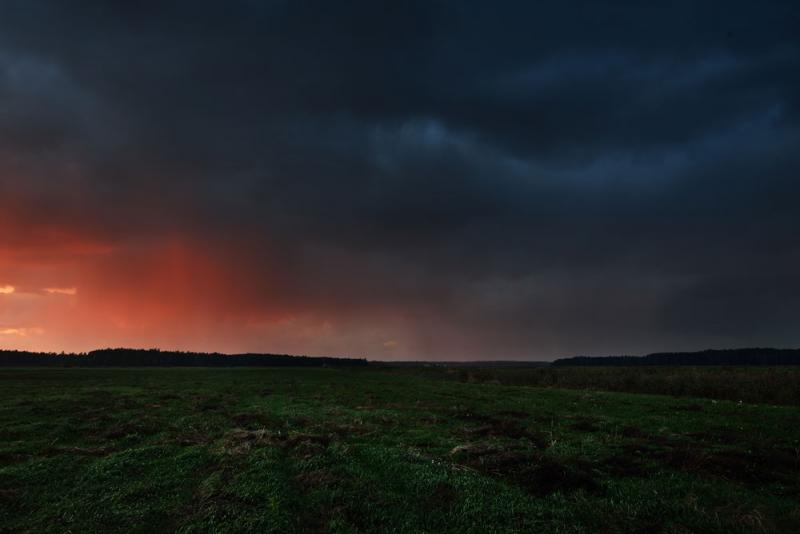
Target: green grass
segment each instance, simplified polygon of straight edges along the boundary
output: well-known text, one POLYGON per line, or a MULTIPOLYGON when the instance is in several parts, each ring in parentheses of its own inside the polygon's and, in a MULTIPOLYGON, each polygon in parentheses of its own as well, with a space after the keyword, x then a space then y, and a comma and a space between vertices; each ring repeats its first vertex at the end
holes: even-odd
POLYGON ((441 374, 414 371, 309 369, 91 369, 38 370, 0 369, 0 531, 107 532, 222 532, 363 531, 432 532, 774 532, 800 532, 800 408, 686 398, 460 382, 441 374))
POLYGON ((708 366, 672 366, 586 367, 507 368, 426 368, 418 371, 464 382, 596 390, 635 393, 651 393, 678 396, 720 399, 767 404, 800 405, 800 366, 748 367, 708 366))

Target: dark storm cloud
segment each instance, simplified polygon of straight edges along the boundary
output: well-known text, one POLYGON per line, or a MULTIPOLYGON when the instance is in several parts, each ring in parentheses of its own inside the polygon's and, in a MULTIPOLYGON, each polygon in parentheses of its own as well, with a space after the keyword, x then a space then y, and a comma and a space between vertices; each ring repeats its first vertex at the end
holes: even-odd
POLYGON ((721 8, 689 2, 655 6, 639 2, 598 3, 332 2, 40 2, 30 0, 0 4, 0 192, 4 209, 37 210, 106 240, 143 239, 171 232, 200 236, 213 254, 239 254, 237 260, 265 266, 281 290, 251 288, 290 307, 336 313, 354 323, 377 316, 405 336, 406 357, 543 357, 577 352, 620 352, 746 344, 797 345, 798 297, 794 274, 800 267, 797 172, 800 168, 800 43, 796 31, 800 16, 795 2, 727 3, 721 8))

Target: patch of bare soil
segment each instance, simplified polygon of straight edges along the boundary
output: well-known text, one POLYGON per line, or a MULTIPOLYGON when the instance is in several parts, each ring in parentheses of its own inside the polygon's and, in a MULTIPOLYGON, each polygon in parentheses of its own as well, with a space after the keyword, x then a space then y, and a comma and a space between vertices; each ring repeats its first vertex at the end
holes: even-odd
POLYGON ((705 410, 701 405, 696 403, 693 403, 688 405, 679 405, 672 407, 672 411, 680 411, 699 412, 705 410))
POLYGON ((800 451, 788 448, 764 448, 754 447, 747 450, 720 450, 716 448, 703 447, 702 442, 681 441, 661 436, 652 435, 645 439, 627 445, 622 449, 626 452, 615 461, 622 462, 628 461, 633 464, 632 470, 648 463, 653 464, 653 470, 659 464, 678 470, 704 477, 719 478, 755 487, 776 483, 786 485, 792 493, 800 492, 799 476, 800 470, 800 451))
POLYGON ((110 391, 100 390, 92 390, 85 393, 78 401, 80 406, 85 407, 91 407, 89 411, 93 408, 98 408, 102 410, 107 410, 112 407, 117 410, 141 408, 142 404, 139 400, 128 395, 110 391))
POLYGON ((556 423, 559 418, 555 413, 551 412, 542 412, 532 416, 533 420, 538 423, 551 425, 556 423))
POLYGON ((223 447, 223 451, 229 454, 236 455, 246 454, 253 448, 261 446, 275 446, 284 448, 299 456, 307 458, 323 452, 328 447, 332 440, 331 436, 300 433, 294 434, 274 433, 264 428, 256 430, 238 428, 229 433, 223 447))
POLYGON ((0 502, 9 502, 16 499, 20 494, 19 490, 11 489, 0 489, 0 502))
POLYGON ((195 411, 208 412, 223 411, 226 407, 226 402, 224 398, 217 396, 196 395, 192 397, 191 402, 192 407, 195 411))
POLYGON ((629 438, 641 438, 647 435, 643 430, 638 427, 631 425, 620 427, 619 433, 622 437, 629 438))
POLYGON ((230 432, 223 445, 223 451, 232 455, 239 455, 247 453, 253 448, 257 446, 265 446, 273 443, 272 436, 265 428, 257 430, 250 430, 238 428, 230 432))
POLYGON ((240 413, 232 416, 231 418, 239 427, 247 429, 253 429, 276 426, 280 422, 273 420, 275 419, 266 414, 260 413, 240 413))
POLYGON ((44 454, 47 456, 51 456, 63 454, 70 454, 84 456, 90 456, 97 457, 106 456, 117 451, 115 448, 107 447, 53 447, 46 450, 44 454))
POLYGON ((544 496, 559 492, 568 493, 580 490, 595 492, 599 490, 599 485, 595 480, 588 465, 578 462, 565 463, 538 452, 517 450, 484 444, 466 444, 455 448, 450 452, 451 458, 459 464, 500 479, 506 480, 537 496, 544 496))
POLYGON ((442 424, 447 420, 444 418, 439 416, 433 415, 427 415, 420 418, 420 424, 426 426, 437 426, 442 424))
POLYGON ((370 425, 365 424, 362 419, 357 419, 350 423, 337 423, 329 422, 315 425, 311 428, 316 432, 335 436, 339 438, 344 438, 354 436, 366 436, 374 433, 375 429, 370 425))
POLYGON ((144 420, 144 421, 126 423, 114 425, 108 428, 99 434, 104 438, 109 439, 119 439, 134 435, 143 436, 150 436, 158 433, 162 430, 155 421, 144 420))
POLYGON ((285 440, 281 442, 281 446, 290 450, 293 455, 308 459, 324 452, 330 444, 332 440, 329 436, 322 435, 302 434, 296 434, 289 437, 285 440))
POLYGON ((464 421, 481 422, 487 422, 493 419, 491 416, 479 413, 469 408, 461 406, 456 406, 445 411, 445 415, 457 419, 464 421))
POLYGON ((529 415, 527 412, 511 410, 504 410, 500 411, 495 414, 502 417, 507 417, 519 419, 526 419, 529 415))
POLYGON ((745 451, 736 450, 710 451, 691 446, 655 452, 654 457, 673 468, 705 476, 712 476, 754 486, 775 483, 781 483, 793 486, 797 484, 797 474, 800 470, 800 456, 787 450, 777 449, 768 450, 756 449, 745 451))
POLYGON ((598 432, 600 429, 597 424, 597 420, 593 418, 582 416, 571 417, 575 421, 569 425, 570 429, 581 432, 598 432))
POLYGON ((544 449, 549 446, 550 441, 544 433, 531 431, 515 420, 488 418, 483 425, 476 427, 463 429, 462 434, 471 439, 493 437, 515 439, 526 439, 538 449, 544 449))
POLYGON ((28 458, 28 456, 24 454, 16 453, 0 452, 0 466, 10 465, 20 463, 26 461, 28 458))
POLYGON ((628 455, 614 455, 605 459, 598 464, 598 469, 613 477, 641 477, 646 476, 652 471, 647 468, 640 457, 628 455))
POLYGON ((318 469, 313 471, 302 473, 296 476, 295 479, 300 488, 306 491, 316 489, 321 487, 335 485, 340 479, 330 471, 326 469, 318 469))
POLYGON ((450 484, 446 482, 438 482, 434 487, 432 492, 427 496, 424 502, 424 505, 427 510, 434 511, 451 508, 458 498, 458 494, 455 488, 450 484))
POLYGON ((707 431, 693 432, 686 434, 686 436, 697 442, 706 443, 710 443, 727 444, 741 440, 741 435, 733 430, 725 429, 719 429, 707 431))
POLYGON ((169 435, 164 441, 168 443, 176 444, 182 447, 189 447, 197 445, 204 445, 212 443, 215 440, 216 436, 211 433, 203 432, 198 430, 188 429, 169 435))

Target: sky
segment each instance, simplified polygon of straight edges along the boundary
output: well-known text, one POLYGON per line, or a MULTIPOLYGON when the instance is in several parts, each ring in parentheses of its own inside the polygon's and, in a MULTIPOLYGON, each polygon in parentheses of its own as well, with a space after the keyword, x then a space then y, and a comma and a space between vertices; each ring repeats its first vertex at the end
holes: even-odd
POLYGON ((229 0, 225 2, 0 0, 0 349, 79 351, 114 346, 232 352, 244 351, 420 360, 524 359, 750 346, 800 347, 800 4, 795 1, 554 2, 229 0))

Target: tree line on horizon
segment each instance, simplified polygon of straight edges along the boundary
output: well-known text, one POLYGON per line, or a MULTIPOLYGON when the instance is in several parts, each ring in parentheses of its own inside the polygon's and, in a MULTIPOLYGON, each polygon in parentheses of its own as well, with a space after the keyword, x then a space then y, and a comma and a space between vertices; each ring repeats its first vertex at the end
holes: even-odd
POLYGON ((560 367, 585 366, 702 366, 706 365, 751 366, 800 365, 800 349, 750 348, 736 349, 708 350, 692 352, 671 352, 655 353, 644 356, 608 356, 602 357, 580 356, 558 359, 552 362, 552 366, 560 367))
POLYGON ((364 358, 245 353, 237 354, 208 353, 184 351, 167 351, 156 349, 107 348, 84 353, 35 352, 14 350, 0 350, 0 367, 315 367, 418 366, 429 366, 433 365, 479 367, 519 367, 644 366, 767 366, 800 365, 800 349, 752 348, 655 353, 644 356, 580 356, 558 359, 552 362, 421 362, 369 362, 364 358))
POLYGON ((97 350, 86 353, 44 353, 10 350, 0 350, 0 366, 31 367, 256 367, 315 367, 338 366, 354 367, 367 365, 367 360, 354 358, 281 355, 277 354, 257 354, 253 353, 239 354, 204 353, 179 351, 165 351, 158 349, 138 349, 115 348, 97 350))

